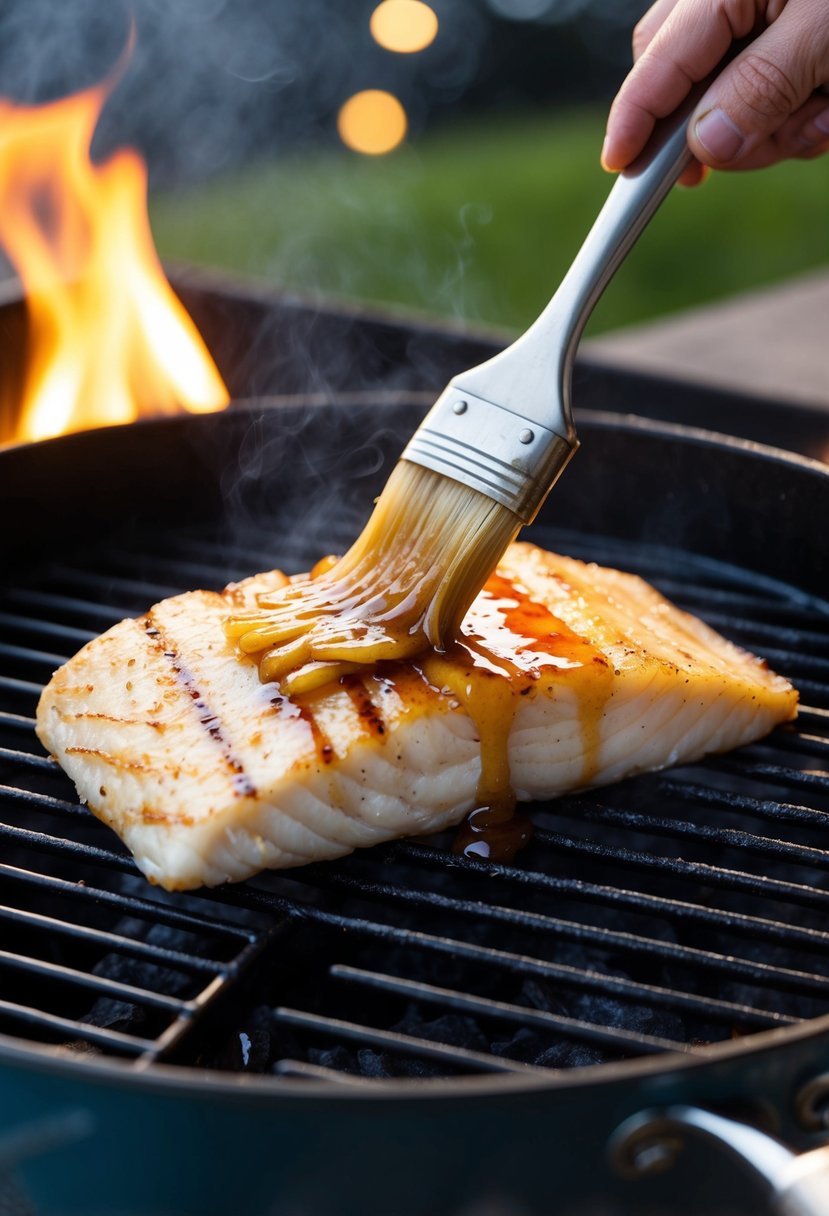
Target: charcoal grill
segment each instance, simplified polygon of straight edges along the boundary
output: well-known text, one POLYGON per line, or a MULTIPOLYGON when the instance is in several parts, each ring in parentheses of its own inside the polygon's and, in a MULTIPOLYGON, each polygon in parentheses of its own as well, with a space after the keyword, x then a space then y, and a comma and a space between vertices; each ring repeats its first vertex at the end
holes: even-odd
POLYGON ((293 570, 351 540, 425 403, 398 390, 383 407, 354 399, 251 403, 218 416, 149 422, 0 452, 6 582, 0 618, 1 918, 0 987, 0 1197, 15 1211, 99 1213, 216 1212, 389 1213, 546 1212, 747 1211, 758 1195, 730 1163, 690 1143, 670 1175, 645 1183, 620 1182, 606 1154, 613 1129, 644 1107, 690 1101, 738 1114, 804 1148, 819 1141, 829 1084, 829 818, 829 564, 823 526, 829 504, 829 472, 809 461, 667 425, 595 414, 579 419, 584 449, 532 531, 541 544, 636 571, 797 682, 805 708, 796 724, 729 756, 534 808, 534 842, 510 867, 455 857, 449 835, 379 847, 358 856, 209 892, 171 896, 148 886, 116 839, 76 804, 71 786, 35 742, 31 721, 40 687, 58 663, 114 621, 189 586, 215 587, 272 564, 293 570))

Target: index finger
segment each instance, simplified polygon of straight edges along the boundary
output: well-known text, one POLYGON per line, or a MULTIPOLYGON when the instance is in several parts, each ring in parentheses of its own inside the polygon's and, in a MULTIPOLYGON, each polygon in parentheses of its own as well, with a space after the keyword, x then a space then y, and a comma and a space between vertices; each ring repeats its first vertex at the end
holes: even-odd
POLYGON ((679 0, 656 0, 639 20, 633 30, 632 41, 633 58, 636 62, 644 52, 659 29, 676 6, 679 0))
POLYGON ((748 34, 754 25, 755 6, 719 4, 714 0, 680 0, 655 34, 624 82, 611 107, 602 155, 602 166, 611 171, 623 170, 642 151, 658 119, 667 116, 675 110, 694 86, 714 70, 734 40, 748 34))

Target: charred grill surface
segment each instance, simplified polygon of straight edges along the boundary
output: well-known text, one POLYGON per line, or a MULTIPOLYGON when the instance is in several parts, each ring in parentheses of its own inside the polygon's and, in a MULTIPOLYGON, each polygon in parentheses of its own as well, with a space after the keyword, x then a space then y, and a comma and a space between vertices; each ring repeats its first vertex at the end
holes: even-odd
MULTIPOLYGON (((76 803, 70 782, 40 749, 31 728, 37 697, 50 672, 93 635, 163 597, 194 587, 216 588, 270 565, 299 570, 321 555, 314 537, 284 537, 246 525, 244 545, 225 545, 210 522, 169 530, 127 528, 114 540, 27 565, 0 605, 0 835, 1 1033, 32 1041, 128 1058, 140 1069, 156 1060, 312 1078, 423 1076, 539 1071, 673 1051, 698 1052, 711 1043, 829 1013, 829 606, 793 588, 718 561, 651 544, 534 527, 527 537, 549 548, 640 573, 671 598, 768 660, 799 687, 804 708, 797 723, 738 753, 531 809, 537 830, 514 865, 482 864, 453 855, 449 836, 384 846, 335 863, 263 876, 243 885, 187 896, 169 896, 147 885, 115 837, 76 803)), ((348 543, 333 525, 329 548, 348 543)))

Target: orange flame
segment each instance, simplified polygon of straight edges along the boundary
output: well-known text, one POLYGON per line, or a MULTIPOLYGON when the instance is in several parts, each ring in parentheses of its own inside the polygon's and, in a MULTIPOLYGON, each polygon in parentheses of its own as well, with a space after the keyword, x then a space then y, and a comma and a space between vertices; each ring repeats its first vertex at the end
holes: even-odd
POLYGON ((107 82, 54 103, 29 107, 0 100, 0 239, 24 284, 28 317, 28 361, 14 439, 37 439, 94 426, 130 422, 145 413, 218 410, 228 403, 228 392, 197 330, 165 279, 150 232, 146 206, 147 181, 144 163, 135 151, 121 150, 100 166, 90 161, 91 138, 111 85, 107 82))

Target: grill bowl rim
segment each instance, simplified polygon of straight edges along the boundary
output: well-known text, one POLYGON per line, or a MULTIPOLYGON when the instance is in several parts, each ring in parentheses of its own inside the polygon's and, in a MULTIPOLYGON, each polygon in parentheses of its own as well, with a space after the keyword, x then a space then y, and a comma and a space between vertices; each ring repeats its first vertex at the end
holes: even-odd
MULTIPOLYGON (((94 437, 138 427, 142 429, 175 428, 183 424, 196 426, 255 416, 260 412, 298 409, 342 409, 352 405, 382 410, 383 405, 421 408, 424 412, 435 400, 435 393, 419 390, 381 388, 355 391, 274 394, 234 397, 224 409, 209 413, 183 413, 142 417, 129 423, 98 426, 34 441, 13 440, 0 443, 0 463, 23 452, 52 449, 57 445, 87 441, 94 437)), ((579 432, 618 430, 680 440, 684 443, 745 453, 761 459, 793 466, 829 479, 829 464, 799 452, 718 431, 627 412, 580 408, 576 402, 575 411, 579 432)))
POLYGON ((137 1068, 125 1059, 73 1057, 64 1049, 33 1043, 0 1033, 0 1069, 21 1065, 32 1071, 59 1075, 73 1081, 113 1082, 149 1091, 206 1093, 219 1098, 252 1100, 279 1097, 331 1101, 436 1100, 499 1097, 518 1094, 537 1095, 555 1090, 558 1094, 591 1086, 604 1089, 652 1080, 669 1085, 670 1078, 713 1073, 723 1064, 756 1063, 785 1047, 796 1051, 807 1045, 825 1046, 829 1068, 829 1013, 799 1024, 768 1029, 734 1040, 715 1043, 690 1053, 672 1052, 561 1070, 549 1069, 549 1075, 483 1074, 456 1077, 367 1079, 342 1075, 342 1080, 307 1079, 265 1074, 251 1075, 158 1062, 137 1068))

